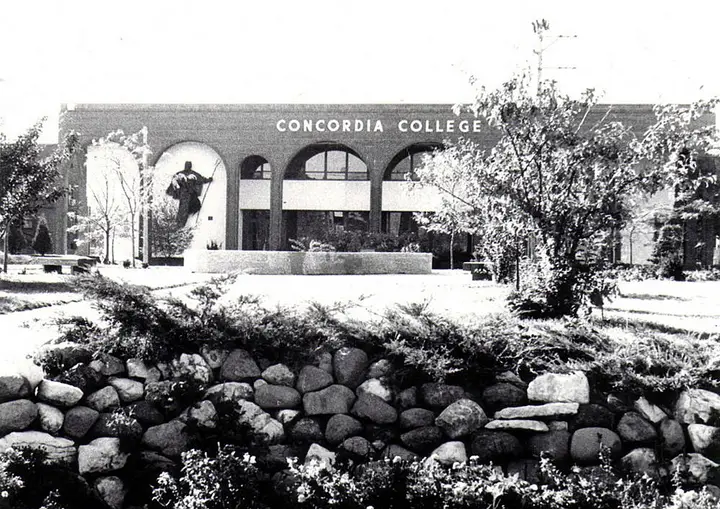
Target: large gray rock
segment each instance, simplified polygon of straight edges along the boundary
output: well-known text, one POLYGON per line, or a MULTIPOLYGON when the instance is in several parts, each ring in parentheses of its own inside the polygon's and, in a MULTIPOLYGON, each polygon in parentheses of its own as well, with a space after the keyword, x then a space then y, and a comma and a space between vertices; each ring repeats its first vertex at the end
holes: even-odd
POLYGON ((691 424, 687 426, 688 435, 693 447, 694 451, 714 461, 720 461, 720 428, 701 424, 691 424))
POLYGON ((464 443, 460 441, 451 441, 443 444, 438 447, 430 454, 429 459, 436 461, 443 465, 449 466, 455 463, 462 463, 467 462, 467 455, 464 443))
POLYGON ((118 470, 124 467, 130 454, 121 451, 120 438, 106 437, 102 437, 94 440, 88 444, 78 447, 78 468, 80 474, 97 473, 103 473, 118 470))
POLYGON ((354 389, 360 385, 364 378, 365 372, 368 366, 368 358, 366 353, 362 349, 345 347, 335 352, 333 358, 333 370, 336 382, 354 389))
POLYGON ((336 460, 336 454, 323 447, 316 443, 313 443, 310 447, 306 455, 304 462, 306 465, 316 461, 323 469, 332 469, 336 460))
POLYGON ((493 431, 481 430, 474 434, 470 443, 470 449, 471 455, 478 457, 478 462, 484 464, 492 462, 495 463, 503 463, 509 460, 520 458, 522 456, 524 449, 519 439, 510 433, 499 431, 493 431))
POLYGON ((289 408, 294 408, 300 406, 301 402, 301 396, 299 392, 291 387, 271 384, 267 384, 260 387, 255 391, 254 398, 256 404, 266 410, 275 410, 289 408))
POLYGON ((124 362, 117 357, 107 354, 102 354, 90 363, 90 367, 102 374, 106 376, 116 376, 124 373, 126 368, 124 362))
POLYGON ((63 430, 66 435, 76 439, 84 437, 90 430, 99 418, 100 413, 93 409, 83 406, 72 407, 66 414, 63 425, 63 430))
POLYGON ((211 387, 206 391, 203 397, 211 402, 215 405, 220 405, 230 403, 236 403, 242 400, 252 401, 254 393, 252 386, 244 382, 225 382, 211 387))
POLYGON ((427 427, 417 428, 402 434, 400 438, 402 443, 410 450, 421 454, 425 454, 434 450, 443 442, 443 437, 442 430, 436 426, 425 426, 427 427))
POLYGON ((720 395, 703 389, 688 389, 680 394, 675 406, 675 417, 681 424, 691 424, 695 423, 706 424, 712 424, 710 420, 720 414, 720 395))
POLYGON ((360 395, 351 410, 351 413, 357 417, 368 420, 374 423, 381 424, 391 424, 396 422, 398 415, 396 409, 387 403, 382 399, 374 395, 365 393, 360 395))
POLYGON ((485 429, 490 430, 512 430, 521 431, 544 432, 549 431, 549 426, 541 421, 521 419, 513 420, 506 420, 494 420, 489 422, 485 425, 485 429))
POLYGON ((129 416, 135 419, 145 427, 161 424, 165 421, 165 417, 160 411, 147 401, 137 401, 139 402, 132 403, 124 407, 125 413, 129 416))
POLYGON ((336 414, 331 417, 326 424, 325 433, 325 438, 330 445, 338 445, 346 439, 350 437, 362 434, 363 426, 360 421, 351 416, 342 414, 336 414))
POLYGON ((296 387, 301 394, 317 391, 328 387, 333 384, 333 378, 331 374, 324 370, 314 366, 307 365, 302 368, 297 378, 296 387))
POLYGON ((285 426, 289 425, 293 422, 303 413, 299 410, 289 409, 283 409, 278 411, 275 415, 275 419, 277 420, 285 426))
POLYGON ((664 419, 659 426, 659 433, 661 438, 662 438, 663 450, 667 455, 669 457, 673 457, 684 451, 686 443, 685 437, 682 426, 677 420, 671 419, 664 419))
POLYGON ((347 454, 350 458, 364 460, 369 458, 374 453, 374 449, 371 443, 363 437, 359 436, 355 436, 347 439, 339 446, 339 450, 347 454))
POLYGON ((481 406, 469 399, 462 399, 456 401, 445 408, 442 412, 435 420, 435 424, 442 429, 449 438, 454 439, 468 435, 484 426, 489 420, 481 406))
POLYGON ((220 372, 220 379, 224 381, 243 381, 256 378, 260 376, 261 372, 257 364, 250 354, 246 351, 241 349, 232 350, 222 365, 220 372))
POLYGON ((498 411, 494 414, 494 419, 551 419, 553 420, 577 414, 579 407, 579 403, 547 403, 539 405, 529 405, 505 408, 498 411))
POLYGON ((127 375, 132 378, 138 378, 143 380, 147 379, 150 375, 150 367, 142 359, 136 358, 131 358, 126 361, 126 365, 127 375))
POLYGON ((571 374, 560 374, 550 373, 538 376, 529 385, 527 391, 529 401, 550 402, 566 402, 589 403, 590 397, 589 383, 584 373, 578 371, 571 374))
POLYGON ((77 450, 73 441, 68 439, 56 437, 44 432, 34 431, 24 431, 20 432, 12 432, 0 439, 0 452, 5 452, 11 447, 17 449, 25 447, 32 449, 44 451, 46 453, 48 462, 55 462, 70 463, 74 462, 77 456, 77 450))
POLYGON ((309 444, 319 442, 324 439, 324 435, 320 425, 316 419, 306 417, 299 420, 292 425, 289 432, 292 443, 298 443, 309 444))
POLYGON ((662 471, 659 466, 654 450, 650 448, 636 448, 631 451, 620 459, 620 466, 627 472, 638 475, 646 475, 654 479, 659 479, 662 471))
POLYGON ((38 419, 42 430, 51 434, 55 434, 62 428, 64 420, 64 415, 62 411, 50 405, 42 403, 37 403, 38 419))
POLYGON ((54 378, 55 381, 65 383, 76 387, 82 390, 84 394, 89 394, 99 389, 105 385, 106 377, 88 365, 79 363, 54 378))
POLYGON ((367 376, 369 378, 379 378, 388 376, 392 372, 393 368, 392 362, 387 359, 381 359, 369 365, 367 376))
POLYGON ((642 417, 638 412, 628 412, 623 415, 618 424, 616 430, 624 442, 635 443, 644 443, 654 441, 657 437, 657 433, 653 425, 642 417))
POLYGON ((170 422, 151 427, 145 432, 142 438, 142 444, 153 449, 158 450, 164 455, 170 457, 176 457, 189 448, 190 442, 190 438, 186 431, 186 425, 177 419, 170 422))
POLYGON ((433 425, 435 422, 435 413, 430 410, 422 408, 411 408, 400 413, 399 420, 400 427, 403 429, 410 429, 433 425))
POLYGON ((228 351, 224 349, 212 348, 206 345, 201 348, 201 354, 203 358, 210 368, 215 369, 221 368, 223 364, 229 355, 228 351))
POLYGON ((271 384, 292 387, 295 385, 296 377, 294 373, 284 364, 275 364, 264 370, 261 375, 264 380, 271 384))
POLYGON ((579 464, 599 464, 599 455, 602 448, 606 448, 610 450, 612 459, 618 459, 622 451, 622 443, 620 437, 613 431, 607 428, 593 427, 578 429, 573 433, 570 446, 570 450, 573 461, 579 464))
POLYGON ((356 397, 354 392, 346 386, 334 384, 322 390, 305 393, 303 397, 303 407, 306 415, 341 414, 349 413, 352 406, 355 401, 356 397))
POLYGON ((24 398, 30 395, 31 389, 29 381, 23 376, 19 374, 10 374, 6 375, 0 375, 0 402, 2 402, 24 398))
POLYGON ((541 458, 544 454, 553 460, 560 462, 566 462, 570 457, 570 432, 559 430, 561 431, 550 431, 543 433, 534 434, 528 438, 526 445, 527 450, 533 458, 541 458))
POLYGON ((38 416, 38 409, 35 403, 26 399, 23 399, 0 403, 0 437, 14 431, 21 431, 27 428, 38 416))
POLYGON ((104 412, 120 406, 120 399, 117 390, 111 386, 107 386, 89 395, 86 399, 87 406, 99 412, 104 412))
POLYGON ((211 401, 204 400, 194 404, 183 412, 179 418, 181 421, 203 430, 213 430, 217 427, 218 415, 216 410, 211 401))
POLYGON ((183 353, 178 358, 173 360, 170 366, 173 378, 186 379, 191 379, 203 384, 210 384, 213 380, 213 373, 211 368, 200 354, 193 354, 183 353))
POLYGON ((482 394, 482 399, 487 408, 492 411, 508 407, 515 407, 527 404, 527 395, 525 390, 510 383, 499 383, 490 386, 485 389, 482 394))
POLYGON ((110 377, 108 380, 109 385, 116 389, 121 402, 128 403, 136 401, 142 398, 144 394, 144 384, 141 382, 127 378, 110 377))
POLYGON ((39 385, 37 391, 37 396, 40 401, 53 405, 53 406, 68 407, 75 405, 82 399, 83 395, 82 390, 71 385, 45 379, 39 385))
POLYGON ((126 491, 123 481, 118 476, 106 476, 95 479, 94 487, 99 496, 107 505, 113 509, 122 509, 126 491))
POLYGON ((658 406, 650 402, 644 397, 639 397, 634 403, 634 408, 640 415, 653 424, 657 424, 669 416, 658 406))
POLYGON ((676 456, 671 462, 671 466, 670 471, 674 473, 677 472, 690 484, 700 487, 710 484, 720 485, 720 465, 698 453, 690 453, 676 456))
POLYGON ((283 441, 285 437, 285 433, 283 425, 278 421, 274 419, 266 412, 256 404, 252 402, 241 400, 238 405, 235 411, 238 424, 248 427, 255 441, 268 445, 276 444, 283 441))
POLYGON ((588 427, 595 427, 614 428, 615 416, 613 412, 604 406, 597 404, 584 404, 579 406, 577 413, 569 419, 569 428, 572 432, 577 429, 588 427))
POLYGON ((396 405, 402 410, 409 409, 418 406, 418 391, 417 387, 412 387, 402 391, 397 395, 396 400, 396 405))
POLYGON ((389 403, 393 401, 393 392, 389 385, 385 381, 375 378, 369 378, 362 383, 356 390, 356 394, 359 396, 362 394, 371 394, 380 398, 389 403))
POLYGON ((463 388, 459 386, 436 383, 425 383, 420 388, 420 399, 428 406, 434 409, 441 410, 458 400, 465 398, 465 392, 463 388))

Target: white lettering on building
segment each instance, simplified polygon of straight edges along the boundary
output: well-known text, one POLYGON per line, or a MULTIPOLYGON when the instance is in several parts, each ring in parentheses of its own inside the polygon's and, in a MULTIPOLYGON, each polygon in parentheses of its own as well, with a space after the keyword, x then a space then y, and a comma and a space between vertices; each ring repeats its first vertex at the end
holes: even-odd
MULTIPOLYGON (((276 123, 276 129, 280 132, 338 132, 353 133, 366 132, 371 133, 386 132, 382 120, 376 119, 294 119, 279 119, 276 123)), ((404 119, 398 121, 396 125, 398 131, 402 133, 452 133, 456 132, 465 133, 477 133, 482 131, 482 121, 478 119, 471 120, 465 119, 461 120, 451 119, 404 119)))

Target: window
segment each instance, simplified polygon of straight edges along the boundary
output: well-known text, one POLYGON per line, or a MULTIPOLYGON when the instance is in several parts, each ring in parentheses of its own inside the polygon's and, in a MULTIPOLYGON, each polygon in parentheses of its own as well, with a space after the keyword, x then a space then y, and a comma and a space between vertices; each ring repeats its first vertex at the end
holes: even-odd
POLYGON ((319 144, 307 147, 298 154, 289 165, 285 178, 297 180, 368 180, 368 173, 367 166, 355 152, 345 146, 334 144, 319 144))

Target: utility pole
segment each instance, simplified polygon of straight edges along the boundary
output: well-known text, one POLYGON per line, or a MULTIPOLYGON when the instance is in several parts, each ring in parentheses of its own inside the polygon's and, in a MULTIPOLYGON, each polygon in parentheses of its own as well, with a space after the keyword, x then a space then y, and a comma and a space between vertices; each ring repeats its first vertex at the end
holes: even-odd
POLYGON ((564 70, 574 70, 577 68, 573 66, 549 67, 545 66, 543 62, 543 56, 546 51, 559 40, 564 39, 575 39, 578 35, 558 35, 549 37, 547 36, 550 30, 550 24, 546 19, 537 20, 532 23, 533 31, 537 37, 537 48, 532 52, 536 55, 537 63, 536 68, 537 90, 539 95, 541 88, 543 70, 547 69, 564 70))

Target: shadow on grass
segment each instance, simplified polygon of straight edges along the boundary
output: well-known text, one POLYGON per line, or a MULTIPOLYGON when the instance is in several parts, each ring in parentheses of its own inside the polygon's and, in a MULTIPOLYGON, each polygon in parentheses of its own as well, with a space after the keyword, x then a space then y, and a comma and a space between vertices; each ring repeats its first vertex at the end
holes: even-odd
POLYGON ((619 296, 622 298, 642 300, 651 300, 664 301, 668 300, 687 301, 691 299, 689 299, 677 296, 650 294, 626 293, 628 294, 623 293, 619 296))
POLYGON ((65 281, 27 281, 5 280, 0 280, 0 291, 4 291, 21 294, 36 293, 48 293, 71 292, 77 291, 74 286, 65 281))
MULTIPOLYGON (((718 335, 713 333, 703 332, 699 332, 663 324, 652 321, 648 321, 640 319, 617 317, 606 317, 603 319, 597 318, 596 323, 603 326, 627 329, 631 329, 636 332, 655 333, 659 333, 677 335, 686 335, 690 334, 699 338, 709 338, 718 335)), ((636 313, 645 314, 657 314, 648 312, 639 311, 636 313)), ((675 316, 687 316, 685 315, 672 315, 675 316)), ((625 310, 616 310, 619 311, 627 311, 625 310)))

